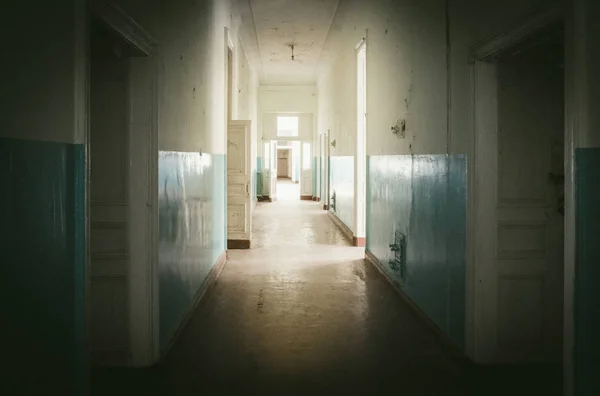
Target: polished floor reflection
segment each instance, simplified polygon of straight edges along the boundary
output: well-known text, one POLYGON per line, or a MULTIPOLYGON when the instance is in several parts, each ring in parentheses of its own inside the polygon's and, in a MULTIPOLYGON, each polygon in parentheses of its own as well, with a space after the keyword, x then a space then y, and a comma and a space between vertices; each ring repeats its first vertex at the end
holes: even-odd
POLYGON ((198 394, 204 390, 212 394, 373 394, 440 395, 462 394, 461 366, 445 354, 432 333, 413 314, 375 270, 363 262, 363 249, 350 246, 317 203, 283 200, 258 205, 254 218, 253 249, 233 251, 217 285, 200 307, 168 359, 165 372, 169 394, 198 394))
POLYGON ((253 249, 229 251, 229 259, 218 282, 201 303, 165 361, 149 375, 144 388, 135 389, 136 394, 191 395, 314 395, 361 394, 384 395, 465 395, 464 365, 446 353, 435 335, 420 321, 392 288, 363 258, 363 249, 350 246, 317 202, 287 200, 258 204, 254 218, 253 249))

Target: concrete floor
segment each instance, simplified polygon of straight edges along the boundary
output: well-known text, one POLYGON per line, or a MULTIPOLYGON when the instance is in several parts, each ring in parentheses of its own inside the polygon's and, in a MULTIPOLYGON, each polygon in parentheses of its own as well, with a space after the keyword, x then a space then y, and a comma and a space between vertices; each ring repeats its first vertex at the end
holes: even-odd
MULTIPOLYGON (((286 200, 258 204, 254 218, 253 250, 230 252, 228 261, 217 284, 206 295, 164 362, 157 368, 109 375, 98 373, 93 381, 94 394, 163 395, 349 395, 483 395, 496 394, 497 384, 511 384, 509 377, 496 378, 471 369, 463 360, 447 354, 438 338, 411 310, 376 270, 363 261, 363 249, 351 247, 317 203, 297 200, 286 200)), ((508 389, 515 390, 514 382, 508 389)))

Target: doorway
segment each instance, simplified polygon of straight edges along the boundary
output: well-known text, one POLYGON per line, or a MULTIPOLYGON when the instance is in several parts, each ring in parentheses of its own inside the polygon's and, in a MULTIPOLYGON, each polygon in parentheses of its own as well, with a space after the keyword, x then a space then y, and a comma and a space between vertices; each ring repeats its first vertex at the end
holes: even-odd
POLYGON ((276 189, 278 200, 300 200, 300 181, 298 176, 299 158, 300 154, 299 141, 280 140, 276 142, 277 163, 276 161, 277 183, 276 189))
POLYGON ((518 44, 498 51, 492 56, 475 63, 475 180, 475 222, 472 243, 475 249, 475 308, 475 357, 478 362, 499 363, 560 363, 562 359, 564 240, 564 32, 562 22, 557 21, 537 30, 518 44))
POLYGON ((158 157, 156 72, 153 53, 155 42, 131 17, 120 10, 110 10, 100 2, 94 2, 90 22, 90 68, 89 73, 90 127, 86 142, 88 155, 89 271, 88 315, 89 343, 91 347, 91 362, 93 366, 143 366, 155 362, 158 357, 158 318, 157 267, 158 263, 157 240, 158 225, 157 200, 158 157))
POLYGON ((251 168, 251 120, 237 120, 237 105, 235 92, 236 82, 235 66, 236 62, 233 41, 229 29, 225 27, 225 67, 226 129, 225 148, 227 155, 227 167, 225 176, 226 182, 226 224, 227 249, 250 249, 252 237, 251 168))
POLYGON ((91 315, 90 319, 92 363, 97 366, 115 366, 126 365, 129 351, 127 292, 129 257, 130 251, 127 237, 129 226, 128 161, 128 117, 127 113, 129 74, 127 57, 128 44, 100 21, 92 19, 91 27, 90 52, 90 212, 91 315))
POLYGON ((292 172, 292 157, 290 148, 286 148, 278 147, 277 152, 277 175, 278 179, 286 179, 291 180, 292 172))
POLYGON ((366 150, 366 131, 367 125, 366 121, 367 113, 366 90, 367 90, 366 67, 366 40, 363 38, 357 47, 357 89, 356 93, 357 97, 356 140, 355 179, 354 204, 355 209, 354 218, 354 231, 353 244, 356 246, 366 246, 366 159, 367 155, 366 150))
POLYGON ((228 46, 227 49, 227 120, 229 121, 233 120, 233 83, 234 85, 233 78, 233 51, 231 46, 228 46))

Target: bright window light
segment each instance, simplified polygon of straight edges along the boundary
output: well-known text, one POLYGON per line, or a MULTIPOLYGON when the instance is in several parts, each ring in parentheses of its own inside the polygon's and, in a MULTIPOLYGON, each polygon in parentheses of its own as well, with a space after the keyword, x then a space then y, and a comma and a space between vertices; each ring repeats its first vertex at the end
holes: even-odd
POLYGON ((291 117, 277 116, 277 135, 283 137, 298 137, 298 117, 291 117))

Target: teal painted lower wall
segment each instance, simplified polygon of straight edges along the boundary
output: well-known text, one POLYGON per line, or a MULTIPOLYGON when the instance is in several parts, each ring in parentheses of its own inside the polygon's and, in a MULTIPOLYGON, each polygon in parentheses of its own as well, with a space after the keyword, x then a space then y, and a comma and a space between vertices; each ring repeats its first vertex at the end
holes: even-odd
POLYGON ((354 156, 332 156, 329 158, 330 170, 330 209, 348 228, 353 229, 354 188, 354 156), (335 191, 335 208, 333 205, 332 196, 335 191))
POLYGON ((575 394, 583 396, 600 395, 600 389, 600 338, 600 289, 599 285, 600 277, 600 148, 580 148, 575 151, 576 171, 576 257, 575 280, 575 333, 574 354, 575 394))
POLYGON ((226 248, 225 233, 225 175, 226 155, 203 154, 183 152, 159 152, 159 281, 160 323, 160 346, 162 351, 166 348, 192 306, 196 295, 202 288, 207 276, 226 248))
POLYGON ((424 155, 418 156, 398 155, 394 156, 369 156, 367 160, 367 248, 382 264, 388 274, 407 295, 463 350, 465 341, 465 310, 466 238, 466 206, 467 188, 466 157, 461 155, 452 156, 442 155, 424 155), (393 256, 390 248, 396 231, 400 231, 406 237, 406 266, 404 280, 396 268, 388 264, 393 256))
POLYGON ((263 186, 262 171, 263 171, 262 167, 262 163, 263 159, 261 157, 257 157, 257 168, 256 173, 255 192, 252 196, 256 197, 263 194, 263 186))
POLYGON ((7 364, 3 370, 2 389, 8 394, 45 394, 78 395, 84 394, 89 370, 85 340, 85 153, 83 145, 0 138, 0 177, 3 183, 0 193, 0 244, 3 258, 0 267, 0 284, 3 340, 2 358, 7 364))

